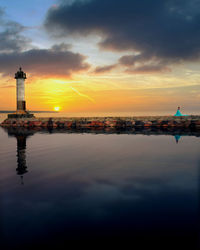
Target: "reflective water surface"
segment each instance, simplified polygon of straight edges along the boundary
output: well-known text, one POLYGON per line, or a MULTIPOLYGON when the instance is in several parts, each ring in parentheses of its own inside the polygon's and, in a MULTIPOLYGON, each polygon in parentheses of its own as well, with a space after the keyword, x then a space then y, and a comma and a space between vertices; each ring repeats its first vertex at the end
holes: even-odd
POLYGON ((100 132, 51 131, 8 130, 0 129, 0 232, 2 249, 30 249, 36 247, 48 247, 53 246, 58 250, 63 243, 67 247, 69 243, 77 244, 81 242, 88 245, 94 242, 93 249, 100 245, 105 246, 116 246, 122 244, 125 250, 129 244, 134 249, 147 249, 152 246, 159 249, 166 247, 170 249, 198 249, 199 219, 199 190, 200 140, 198 133, 158 133, 154 131, 147 133, 119 131, 110 133, 100 132))

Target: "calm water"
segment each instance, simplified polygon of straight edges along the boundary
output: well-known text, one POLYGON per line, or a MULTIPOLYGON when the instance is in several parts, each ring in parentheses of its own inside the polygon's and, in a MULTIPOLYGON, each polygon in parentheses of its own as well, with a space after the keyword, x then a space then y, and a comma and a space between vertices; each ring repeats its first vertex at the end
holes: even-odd
POLYGON ((53 133, 43 132, 9 133, 0 127, 0 224, 2 249, 28 249, 40 246, 48 247, 53 245, 57 250, 62 243, 66 244, 65 250, 70 243, 92 244, 94 249, 100 245, 107 246, 110 242, 112 247, 121 243, 126 250, 129 243, 132 249, 147 249, 151 246, 160 249, 167 247, 179 249, 198 249, 199 217, 199 180, 200 154, 200 138, 193 136, 152 135, 148 136, 140 134, 109 134, 75 133, 53 133))

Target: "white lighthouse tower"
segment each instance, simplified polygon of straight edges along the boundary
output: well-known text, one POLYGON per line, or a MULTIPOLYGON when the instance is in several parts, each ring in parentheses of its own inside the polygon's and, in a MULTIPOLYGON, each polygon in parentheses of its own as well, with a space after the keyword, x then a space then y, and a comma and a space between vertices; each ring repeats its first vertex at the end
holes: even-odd
POLYGON ((16 86, 17 103, 17 113, 21 114, 25 114, 26 113, 26 109, 25 92, 25 84, 26 74, 23 72, 21 67, 20 67, 18 72, 16 74, 15 72, 16 86))
POLYGON ((35 116, 26 111, 25 91, 25 85, 26 73, 23 72, 21 66, 17 72, 18 73, 15 73, 16 85, 16 89, 17 107, 16 112, 12 114, 8 114, 8 118, 32 118, 35 116))

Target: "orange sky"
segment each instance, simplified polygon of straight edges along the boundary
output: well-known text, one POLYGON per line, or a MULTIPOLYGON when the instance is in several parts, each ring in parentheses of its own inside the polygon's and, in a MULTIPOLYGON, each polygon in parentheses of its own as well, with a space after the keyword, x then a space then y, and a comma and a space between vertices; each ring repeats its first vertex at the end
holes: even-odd
POLYGON ((139 114, 174 114, 179 105, 185 114, 200 114, 200 79, 200 54, 198 16, 199 8, 195 7, 196 2, 190 1, 182 3, 170 1, 169 6, 162 2, 144 0, 143 5, 140 0, 127 1, 117 1, 111 0, 107 2, 99 0, 83 1, 74 0, 70 2, 63 0, 46 0, 42 4, 37 4, 33 1, 17 0, 15 2, 2 0, 0 6, 0 110, 16 110, 16 95, 14 74, 21 65, 27 76, 25 91, 27 105, 27 109, 41 111, 59 109, 63 112, 76 113, 101 113, 124 112, 139 114))
MULTIPOLYGON (((175 75, 171 73, 164 74, 140 75, 129 75, 116 72, 99 76, 90 73, 78 74, 69 79, 55 77, 45 78, 30 77, 27 71, 26 88, 26 93, 27 109, 32 110, 54 110, 55 107, 59 107, 61 112, 81 112, 85 113, 106 112, 133 112, 139 114, 141 113, 158 114, 174 112, 179 105, 188 113, 198 113, 199 107, 199 85, 195 83, 194 75, 185 77, 175 75), (164 81, 165 86, 162 85, 164 81)), ((5 84, 2 76, 0 83, 0 97, 1 99, 0 110, 15 110, 16 106, 16 99, 15 78, 8 78, 5 84)))

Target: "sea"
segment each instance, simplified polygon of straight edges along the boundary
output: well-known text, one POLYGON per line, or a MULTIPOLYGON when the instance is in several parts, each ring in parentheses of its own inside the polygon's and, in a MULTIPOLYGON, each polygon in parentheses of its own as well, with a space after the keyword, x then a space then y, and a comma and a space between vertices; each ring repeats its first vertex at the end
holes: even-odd
MULTIPOLYGON (((199 249, 199 209, 200 189, 200 134, 195 131, 190 132, 172 131, 102 131, 39 130, 7 129, 0 127, 0 245, 2 250, 23 249, 72 249, 77 247, 94 249, 103 248, 103 249, 120 247, 122 249, 199 249)), ((54 114, 40 114, 37 116, 54 116, 54 114)), ((7 114, 0 114, 1 122, 7 114)))

